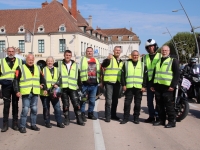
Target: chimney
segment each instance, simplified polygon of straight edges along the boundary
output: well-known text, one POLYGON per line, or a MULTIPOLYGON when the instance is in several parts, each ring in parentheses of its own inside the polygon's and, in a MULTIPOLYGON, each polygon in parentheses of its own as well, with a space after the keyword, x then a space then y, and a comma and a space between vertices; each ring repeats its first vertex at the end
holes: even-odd
POLYGON ((88 19, 89 26, 92 27, 92 16, 90 15, 88 19))
POLYGON ((46 2, 42 3, 42 8, 45 8, 48 4, 47 0, 46 2))
POLYGON ((63 5, 68 11, 69 5, 68 1, 70 0, 63 0, 63 5))
POLYGON ((77 20, 77 0, 71 0, 71 12, 73 17, 77 20))

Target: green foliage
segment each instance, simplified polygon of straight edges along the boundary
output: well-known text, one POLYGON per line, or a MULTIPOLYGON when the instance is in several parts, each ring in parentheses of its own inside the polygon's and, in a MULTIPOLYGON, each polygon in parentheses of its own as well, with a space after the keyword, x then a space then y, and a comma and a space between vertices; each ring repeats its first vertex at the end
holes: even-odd
MULTIPOLYGON (((187 61, 189 58, 189 54, 191 54, 191 56, 196 56, 196 52, 197 50, 195 40, 193 33, 187 32, 180 32, 176 34, 173 38, 173 39, 176 44, 177 49, 178 51, 180 62, 187 62, 187 61), (181 53, 184 51, 185 51, 185 54, 181 53)), ((168 45, 170 47, 171 51, 171 55, 176 55, 176 53, 172 40, 171 40, 167 42, 163 45, 168 45)), ((198 33, 196 33, 197 38, 198 37, 198 33)))

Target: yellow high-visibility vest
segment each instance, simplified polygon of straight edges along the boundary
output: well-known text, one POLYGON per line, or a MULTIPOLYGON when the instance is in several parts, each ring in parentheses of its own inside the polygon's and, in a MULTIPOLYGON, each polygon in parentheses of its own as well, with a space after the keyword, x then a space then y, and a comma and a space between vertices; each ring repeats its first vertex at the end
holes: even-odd
POLYGON ((110 63, 108 67, 106 67, 104 74, 104 81, 110 82, 112 83, 116 83, 118 80, 120 83, 121 79, 121 71, 123 66, 123 62, 120 62, 119 67, 117 61, 114 57, 110 60, 110 63))
POLYGON ((40 67, 36 65, 34 65, 34 75, 32 75, 32 74, 26 65, 25 64, 20 66, 21 72, 21 77, 19 83, 20 91, 21 95, 27 95, 31 93, 31 89, 33 93, 34 94, 40 94, 40 67))
POLYGON ((2 75, 1 75, 0 79, 13 80, 14 78, 15 73, 16 69, 19 65, 22 65, 22 60, 18 58, 16 58, 15 62, 12 68, 12 70, 7 63, 5 58, 4 58, 0 60, 1 66, 1 71, 2 75))
POLYGON ((65 64, 64 65, 62 61, 58 61, 58 68, 60 72, 62 80, 62 82, 61 87, 64 88, 68 88, 73 90, 77 90, 78 84, 77 86, 78 74, 78 68, 77 63, 74 62, 71 67, 70 69, 70 73, 69 74, 65 64))
MULTIPOLYGON (((87 58, 86 57, 82 57, 80 63, 80 75, 82 83, 83 81, 87 81, 88 79, 88 65, 87 58)), ((96 62, 96 66, 97 72, 96 70, 97 76, 97 83, 99 83, 100 73, 100 65, 99 61, 95 58, 94 58, 96 62)))
POLYGON ((126 73, 125 71, 126 82, 126 86, 127 88, 131 88, 135 87, 136 88, 140 88, 141 90, 143 81, 144 67, 144 63, 140 61, 138 61, 136 66, 134 68, 132 61, 126 61, 125 63, 125 67, 126 73))
POLYGON ((160 67, 161 61, 161 59, 156 65, 156 70, 155 74, 154 83, 162 84, 168 86, 170 86, 171 82, 173 78, 172 65, 173 59, 169 57, 170 58, 168 58, 163 62, 161 66, 160 67))

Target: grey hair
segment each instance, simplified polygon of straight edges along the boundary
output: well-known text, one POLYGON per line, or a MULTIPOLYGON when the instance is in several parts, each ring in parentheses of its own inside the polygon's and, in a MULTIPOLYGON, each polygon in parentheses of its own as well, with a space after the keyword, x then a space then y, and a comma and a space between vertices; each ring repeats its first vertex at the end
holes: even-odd
POLYGON ((53 57, 52 56, 48 56, 46 59, 47 62, 48 59, 52 59, 53 61, 54 62, 55 62, 53 57))
POLYGON ((138 50, 134 50, 131 52, 131 56, 134 52, 137 52, 139 55, 139 51, 138 50))

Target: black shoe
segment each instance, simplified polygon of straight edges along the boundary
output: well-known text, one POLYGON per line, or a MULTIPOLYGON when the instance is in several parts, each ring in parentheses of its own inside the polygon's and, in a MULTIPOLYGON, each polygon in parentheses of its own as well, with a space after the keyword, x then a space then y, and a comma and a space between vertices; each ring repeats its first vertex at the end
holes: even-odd
POLYGON ((40 131, 40 127, 39 129, 35 124, 35 126, 31 126, 31 129, 35 131, 40 131))
POLYGON ((2 127, 1 132, 6 132, 8 129, 8 122, 4 122, 6 123, 3 123, 3 129, 2 127))
POLYGON ((18 131, 19 130, 18 123, 17 121, 13 121, 12 125, 12 129, 16 131, 18 131))
POLYGON ((62 123, 57 123, 57 127, 61 128, 65 128, 65 125, 62 123))
POLYGON ((20 127, 19 129, 20 133, 26 133, 26 128, 24 127, 20 127))
POLYGON ((64 125, 68 126, 70 124, 70 120, 68 115, 64 115, 65 119, 64 120, 64 125))
POLYGON ((49 123, 47 123, 46 122, 45 127, 50 128, 52 128, 52 125, 49 123))
POLYGON ((93 114, 93 112, 89 112, 88 115, 88 119, 97 120, 97 119, 93 114))
POLYGON ((139 124, 139 118, 135 118, 133 121, 133 123, 138 124, 139 124))
POLYGON ((147 123, 151 123, 155 121, 155 118, 154 117, 150 117, 146 119, 145 122, 147 123))
POLYGON ((81 114, 78 115, 77 113, 76 117, 78 126, 79 125, 84 126, 85 124, 83 121, 81 114))
POLYGON ((110 117, 106 117, 105 120, 105 122, 110 122, 110 117))
POLYGON ((87 120, 84 112, 82 112, 81 115, 83 122, 86 122, 87 120))
POLYGON ((127 119, 123 119, 120 123, 121 124, 125 124, 129 121, 127 119))
POLYGON ((153 124, 153 126, 156 126, 163 125, 164 127, 165 123, 164 121, 155 121, 153 124))
POLYGON ((176 123, 173 123, 169 122, 166 126, 165 124, 165 128, 171 128, 176 127, 176 123))
POLYGON ((114 120, 120 120, 120 118, 116 116, 111 116, 111 119, 114 120))

